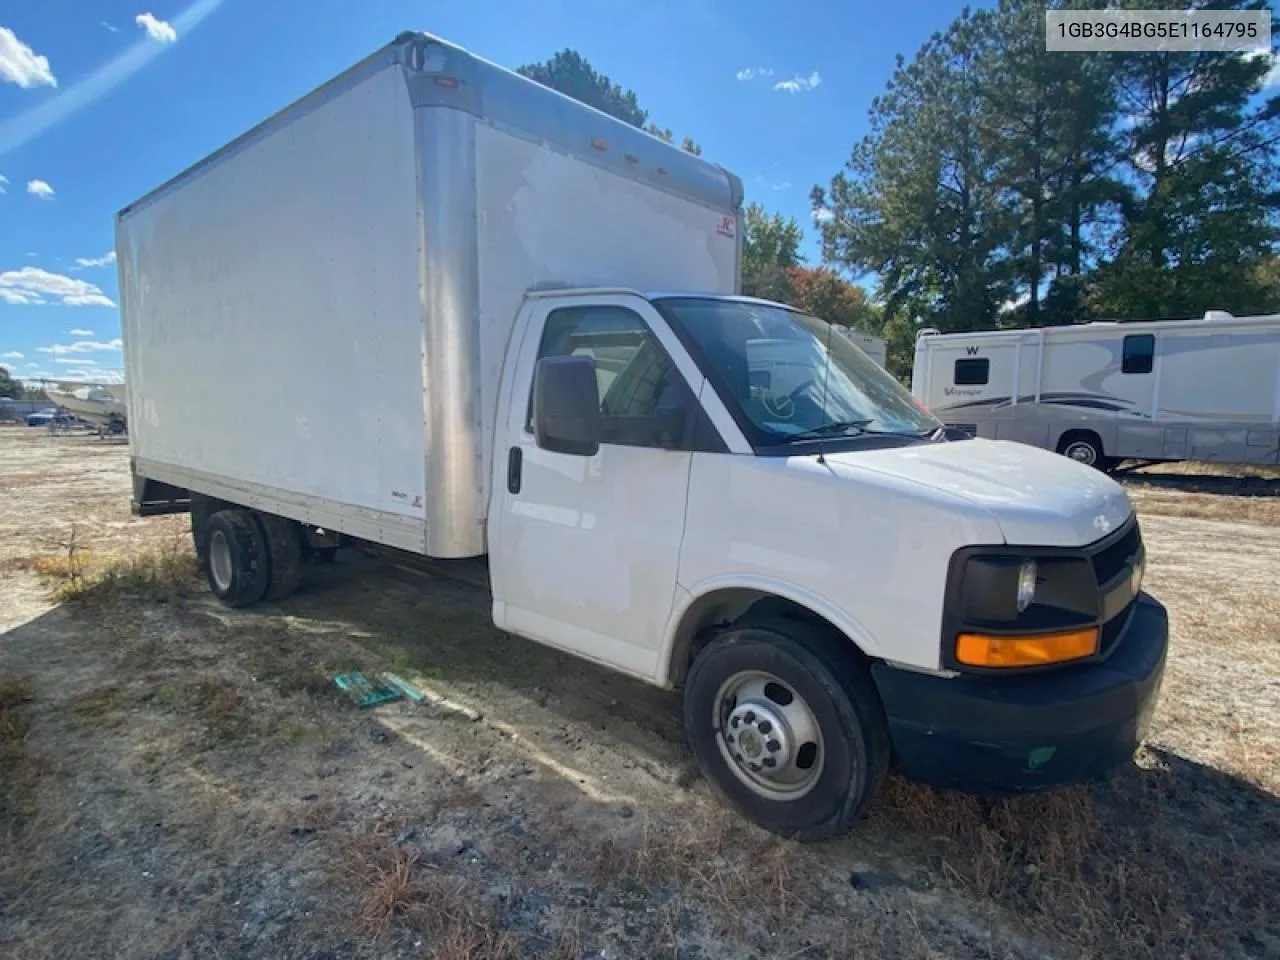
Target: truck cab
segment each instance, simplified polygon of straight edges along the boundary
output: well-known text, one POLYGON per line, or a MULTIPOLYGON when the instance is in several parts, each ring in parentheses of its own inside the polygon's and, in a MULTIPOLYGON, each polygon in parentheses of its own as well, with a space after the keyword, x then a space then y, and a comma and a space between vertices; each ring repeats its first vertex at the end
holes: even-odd
POLYGON ((1159 689, 1167 642, 1164 608, 1140 590, 1145 556, 1138 524, 1123 489, 1099 472, 1026 445, 952 436, 883 369, 821 321, 780 304, 740 297, 588 289, 533 293, 525 299, 515 326, 499 392, 487 527, 494 620, 500 627, 661 685, 683 687, 689 740, 704 772, 719 791, 760 824, 788 836, 817 837, 844 827, 864 808, 891 764, 916 781, 983 791, 1033 790, 1103 775, 1132 756, 1159 689))

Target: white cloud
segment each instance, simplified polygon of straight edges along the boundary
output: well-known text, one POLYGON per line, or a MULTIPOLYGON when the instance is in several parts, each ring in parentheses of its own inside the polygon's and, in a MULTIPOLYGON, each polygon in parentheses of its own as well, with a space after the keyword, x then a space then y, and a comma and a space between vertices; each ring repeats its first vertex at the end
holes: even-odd
POLYGON ((116 262, 116 252, 113 250, 97 258, 77 258, 75 262, 76 268, 87 268, 104 267, 116 262))
POLYGON ((94 332, 93 330, 77 328, 67 331, 70 336, 86 337, 93 336, 94 332))
POLYGON ((3 175, 0 175, 0 194, 7 193, 6 186, 9 182, 8 178, 3 175))
POLYGON ((772 191, 780 191, 790 189, 793 184, 787 179, 771 180, 763 175, 757 174, 754 179, 755 183, 764 189, 772 191))
POLYGON ((0 300, 13 304, 43 304, 45 296, 57 299, 63 304, 74 306, 116 306, 99 287, 88 282, 49 272, 39 268, 30 266, 0 273, 0 300))
POLYGON ((0 359, 24 359, 24 354, 17 351, 11 351, 0 354, 0 359))
POLYGON ((812 212, 812 217, 815 223, 822 224, 830 223, 835 219, 835 215, 833 211, 826 207, 822 207, 812 212))
MULTIPOLYGON (((98 100, 134 75, 167 49, 168 44, 158 44, 144 37, 66 89, 0 122, 0 156, 19 148, 98 100)), ((172 20, 176 32, 187 34, 221 5, 222 0, 195 0, 172 20)))
POLYGON ((791 80, 778 82, 773 88, 777 91, 786 92, 794 94, 814 89, 822 82, 818 71, 814 71, 806 77, 797 75, 791 80))
POLYGON ((117 33, 119 30, 119 28, 105 21, 102 21, 101 24, 104 28, 113 33, 117 33))
POLYGON ((773 76, 774 72, 773 68, 763 67, 748 67, 737 71, 735 75, 738 80, 744 82, 748 82, 757 78, 764 78, 773 76))
POLYGON ((47 57, 36 55, 31 47, 22 42, 11 29, 0 27, 0 79, 23 88, 28 88, 40 85, 57 86, 57 82, 51 70, 47 57))
POLYGON ((88 358, 76 357, 55 357, 54 362, 60 364, 83 366, 97 366, 96 361, 88 358))
POLYGON ((177 31, 167 22, 156 18, 151 13, 147 12, 135 16, 135 22, 145 30, 151 39, 163 44, 169 44, 177 41, 177 31))
POLYGON ((122 340, 117 338, 106 342, 79 341, 69 344, 55 344, 37 348, 38 352, 59 355, 112 351, 122 350, 122 340))
POLYGON ((27 192, 32 195, 44 199, 52 199, 55 195, 54 189, 44 180, 34 179, 27 182, 27 192))

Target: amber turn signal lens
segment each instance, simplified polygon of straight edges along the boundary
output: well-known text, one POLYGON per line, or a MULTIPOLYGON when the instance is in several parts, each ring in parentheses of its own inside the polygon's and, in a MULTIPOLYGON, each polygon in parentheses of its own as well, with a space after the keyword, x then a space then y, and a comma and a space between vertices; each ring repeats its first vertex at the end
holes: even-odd
POLYGON ((1089 656, 1095 653, 1098 647, 1098 632, 1096 627, 1084 630, 1037 636, 996 637, 978 634, 960 634, 956 642, 956 660, 961 664, 983 667, 1028 667, 1062 662, 1089 656))

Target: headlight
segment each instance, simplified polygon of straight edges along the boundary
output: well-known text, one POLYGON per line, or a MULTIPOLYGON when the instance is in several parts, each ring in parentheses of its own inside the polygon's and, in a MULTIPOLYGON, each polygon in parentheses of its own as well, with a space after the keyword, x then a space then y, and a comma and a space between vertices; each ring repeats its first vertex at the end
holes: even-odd
POLYGON ((998 669, 1037 667, 1090 657, 1098 652, 1100 640, 1100 596, 1091 560, 1072 551, 1013 547, 975 548, 958 550, 951 566, 943 628, 943 663, 954 668, 998 669))
POLYGON ((1027 560, 1020 567, 1017 584, 1017 610, 1019 614, 1024 613, 1034 600, 1036 591, 1038 570, 1035 560, 1027 560))

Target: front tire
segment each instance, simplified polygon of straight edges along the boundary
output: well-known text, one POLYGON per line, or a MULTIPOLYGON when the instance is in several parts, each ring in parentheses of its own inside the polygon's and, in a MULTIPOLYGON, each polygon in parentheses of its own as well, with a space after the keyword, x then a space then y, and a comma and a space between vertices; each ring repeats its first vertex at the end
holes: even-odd
POLYGON ((722 797, 762 828, 790 839, 813 842, 845 831, 859 818, 884 781, 889 762, 890 744, 883 707, 868 671, 844 639, 799 621, 772 620, 732 627, 701 650, 691 669, 684 696, 685 722, 692 749, 705 778, 722 797))
POLYGON ((204 555, 201 559, 211 591, 223 603, 235 609, 262 601, 271 583, 267 545, 261 528, 250 512, 238 509, 216 511, 208 520, 205 532, 204 555))

